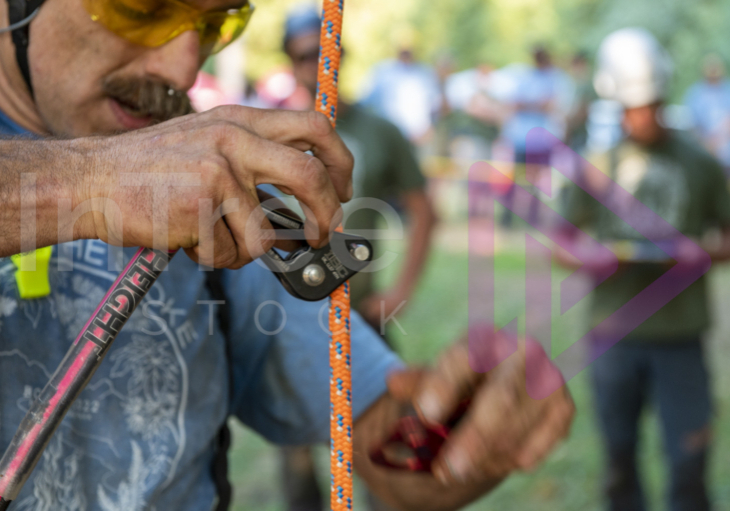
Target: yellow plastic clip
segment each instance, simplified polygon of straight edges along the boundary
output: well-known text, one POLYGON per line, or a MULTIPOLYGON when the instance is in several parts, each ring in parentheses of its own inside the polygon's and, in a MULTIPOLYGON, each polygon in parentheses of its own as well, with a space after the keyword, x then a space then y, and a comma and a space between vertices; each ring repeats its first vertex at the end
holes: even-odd
POLYGON ((53 249, 53 247, 47 247, 36 250, 11 256, 12 261, 16 267, 15 275, 17 286, 21 299, 34 299, 48 296, 51 292, 49 280, 49 265, 53 249))

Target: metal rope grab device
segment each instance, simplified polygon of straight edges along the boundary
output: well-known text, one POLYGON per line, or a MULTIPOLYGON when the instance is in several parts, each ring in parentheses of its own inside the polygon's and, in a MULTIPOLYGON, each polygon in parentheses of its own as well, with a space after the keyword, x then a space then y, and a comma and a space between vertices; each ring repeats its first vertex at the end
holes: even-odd
MULTIPOLYGON (((35 467, 49 441, 76 399, 93 376, 116 337, 177 252, 140 248, 112 285, 76 339, 49 381, 28 411, 0 462, 0 511, 6 510, 19 493, 35 467)), ((351 510, 353 506, 352 489, 352 405, 350 339, 350 305, 348 279, 366 267, 372 258, 372 246, 366 239, 342 233, 340 229, 332 235, 330 244, 319 249, 304 247, 284 257, 273 249, 262 258, 287 290, 297 298, 313 301, 331 296, 330 311, 331 435, 332 511, 351 510)), ((337 109, 343 0, 324 0, 317 107, 334 125, 337 109)), ((304 229, 299 220, 262 206, 266 216, 275 228, 297 231, 304 229)))

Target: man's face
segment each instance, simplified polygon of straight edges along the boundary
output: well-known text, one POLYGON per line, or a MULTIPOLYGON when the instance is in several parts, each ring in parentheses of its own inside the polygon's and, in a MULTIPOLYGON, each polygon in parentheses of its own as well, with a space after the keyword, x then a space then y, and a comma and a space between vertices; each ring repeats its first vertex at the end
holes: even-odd
POLYGON ((720 62, 712 62, 704 65, 703 73, 705 78, 709 83, 716 84, 722 81, 725 73, 724 65, 720 62))
POLYGON ((650 105, 636 108, 625 109, 623 122, 624 128, 631 139, 642 145, 648 146, 659 142, 664 136, 666 131, 659 122, 658 117, 661 107, 660 103, 650 105))
POLYGON ((287 44, 286 49, 288 55, 291 60, 293 68, 293 73, 297 81, 307 89, 314 99, 316 92, 318 69, 319 48, 320 42, 319 33, 315 32, 312 32, 292 38, 287 44))
MULTIPOLYGON (((46 0, 30 27, 29 61, 37 108, 48 129, 55 135, 68 136, 80 136, 138 129, 186 112, 190 108, 185 92, 193 85, 199 68, 206 56, 200 55, 198 35, 192 31, 185 32, 162 46, 149 48, 130 43, 93 21, 80 0, 46 0)), ((190 4, 200 9, 213 10, 225 9, 232 5, 231 0, 189 0, 190 4)))
POLYGON ((583 59, 576 59, 572 61, 571 67, 572 75, 578 79, 585 79, 589 74, 590 69, 589 68, 588 61, 583 59))
POLYGON ((535 50, 533 54, 533 58, 535 63, 535 66, 541 69, 549 68, 551 65, 551 58, 549 53, 544 49, 540 48, 535 50))
POLYGON ((415 55, 413 49, 409 47, 402 47, 398 52, 398 60, 403 63, 407 64, 411 64, 415 63, 415 55))

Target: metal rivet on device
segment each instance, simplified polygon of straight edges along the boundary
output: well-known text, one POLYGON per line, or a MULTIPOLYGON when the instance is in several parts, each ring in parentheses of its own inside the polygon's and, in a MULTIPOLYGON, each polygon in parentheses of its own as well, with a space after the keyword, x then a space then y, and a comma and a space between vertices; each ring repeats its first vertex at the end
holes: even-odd
POLYGON ((303 281, 308 285, 314 287, 321 285, 325 279, 325 274, 323 269, 320 265, 312 264, 303 269, 303 281))
POLYGON ((370 249, 365 245, 353 245, 350 251, 352 256, 359 261, 363 262, 368 260, 370 257, 370 249))

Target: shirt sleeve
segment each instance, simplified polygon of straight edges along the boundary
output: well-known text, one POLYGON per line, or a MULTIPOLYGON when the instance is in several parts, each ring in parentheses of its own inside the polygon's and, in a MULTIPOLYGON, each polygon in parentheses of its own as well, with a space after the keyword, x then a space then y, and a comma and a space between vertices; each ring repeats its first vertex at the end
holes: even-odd
MULTIPOLYGON (((226 292, 231 302, 231 321, 230 328, 232 383, 231 409, 233 413, 245 424, 273 443, 285 445, 308 444, 327 441, 329 437, 329 363, 328 300, 313 303, 299 300, 289 295, 271 273, 255 262, 236 272, 226 272, 226 292)), ((375 332, 353 311, 352 320, 353 410, 356 419, 386 391, 386 377, 390 372, 403 367, 402 363, 375 332)))

